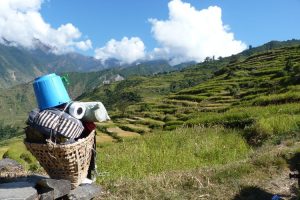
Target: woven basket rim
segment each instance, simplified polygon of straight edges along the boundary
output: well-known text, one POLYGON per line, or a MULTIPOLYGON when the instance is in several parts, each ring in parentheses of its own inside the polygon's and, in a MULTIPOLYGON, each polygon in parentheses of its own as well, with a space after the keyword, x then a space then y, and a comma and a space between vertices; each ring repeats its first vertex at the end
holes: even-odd
POLYGON ((40 145, 42 147, 50 147, 48 146, 54 147, 67 148, 71 148, 85 142, 85 141, 89 140, 93 137, 95 136, 95 130, 93 130, 87 137, 83 138, 80 139, 73 143, 69 144, 61 144, 55 143, 51 141, 50 143, 49 140, 45 140, 48 142, 46 144, 36 143, 31 142, 27 142, 25 138, 24 140, 24 144, 33 145, 40 145))

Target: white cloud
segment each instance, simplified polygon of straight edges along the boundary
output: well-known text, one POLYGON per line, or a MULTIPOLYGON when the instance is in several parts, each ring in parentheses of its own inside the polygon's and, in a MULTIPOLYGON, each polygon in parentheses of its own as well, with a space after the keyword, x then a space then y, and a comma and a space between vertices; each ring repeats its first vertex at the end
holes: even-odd
POLYGON ((140 38, 136 37, 133 37, 129 39, 125 37, 120 41, 116 41, 115 39, 111 39, 104 47, 98 48, 95 51, 95 58, 98 59, 102 60, 103 62, 108 59, 113 58, 118 59, 121 63, 122 64, 130 64, 136 61, 145 57, 145 46, 143 42, 140 38))
POLYGON ((81 41, 76 43, 76 46, 77 48, 82 50, 85 51, 92 48, 92 44, 91 40, 87 40, 85 41, 81 41))
POLYGON ((165 20, 149 19, 149 20, 152 25, 152 32, 155 39, 157 40, 161 47, 155 49, 150 55, 150 57, 162 57, 171 59, 171 64, 176 64, 188 61, 195 61, 199 62, 204 60, 208 56, 227 56, 238 53, 245 49, 246 45, 242 42, 234 39, 234 34, 229 31, 229 26, 222 23, 222 12, 220 7, 216 6, 211 6, 206 9, 201 10, 197 10, 188 3, 185 3, 180 0, 173 0, 168 3, 169 11, 169 19, 165 20))
POLYGON ((75 48, 82 50, 87 50, 92 48, 92 44, 90 40, 80 40, 81 36, 81 32, 75 26, 70 23, 64 24, 56 29, 49 24, 45 22, 39 11, 43 0, 0 0, 0 43, 2 43, 6 40, 15 45, 20 45, 29 48, 34 48, 36 42, 34 41, 38 40, 44 44, 52 47, 55 53, 61 53, 72 50, 75 48))

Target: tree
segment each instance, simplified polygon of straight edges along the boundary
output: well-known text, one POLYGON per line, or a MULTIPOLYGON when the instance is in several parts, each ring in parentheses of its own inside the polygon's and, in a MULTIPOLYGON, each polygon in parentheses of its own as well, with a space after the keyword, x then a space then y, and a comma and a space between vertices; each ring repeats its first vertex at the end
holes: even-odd
POLYGON ((289 72, 292 72, 293 68, 293 64, 290 58, 288 58, 286 62, 285 67, 284 69, 289 72))
POLYGON ((204 61, 205 62, 209 62, 210 61, 210 57, 207 56, 204 61))
POLYGON ((230 59, 229 63, 232 64, 238 62, 240 58, 239 57, 238 55, 232 55, 230 58, 230 59))
POLYGON ((300 74, 300 65, 297 65, 293 66, 293 72, 298 75, 300 74))
POLYGON ((3 123, 5 122, 1 121, 0 122, 0 141, 3 140, 5 140, 16 136, 20 134, 19 129, 19 128, 12 125, 7 125, 3 123))
POLYGON ((115 87, 108 86, 104 88, 105 98, 102 100, 104 101, 106 106, 111 109, 117 109, 124 115, 126 111, 129 106, 141 101, 141 97, 138 92, 139 91, 135 91, 134 86, 139 85, 139 82, 140 84, 142 80, 126 80, 124 81, 120 81, 117 85, 116 83, 115 87))
POLYGON ((141 96, 136 93, 132 92, 124 92, 117 95, 116 96, 116 106, 119 111, 121 111, 122 115, 124 115, 126 111, 129 106, 141 101, 141 96))

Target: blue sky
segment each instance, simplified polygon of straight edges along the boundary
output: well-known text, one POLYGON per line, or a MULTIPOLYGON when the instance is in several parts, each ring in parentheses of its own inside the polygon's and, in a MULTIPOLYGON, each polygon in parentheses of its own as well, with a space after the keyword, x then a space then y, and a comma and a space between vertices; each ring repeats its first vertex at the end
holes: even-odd
POLYGON ((71 51, 75 51, 98 58, 104 61, 109 58, 116 58, 125 63, 130 63, 140 59, 152 59, 163 58, 168 59, 175 64, 187 61, 201 61, 207 56, 226 56, 237 53, 245 49, 250 45, 255 46, 261 45, 271 40, 277 40, 300 39, 300 0, 251 0, 246 1, 230 0, 72 0, 0 0, 0 23, 4 18, 4 23, 0 24, 0 43, 1 38, 32 49, 36 45, 32 41, 37 39, 53 48, 53 53, 63 53, 71 51))
MULTIPOLYGON (((148 18, 167 19, 168 15, 168 0, 77 0, 73 1, 65 0, 51 0, 43 4, 41 12, 46 21, 57 27, 61 24, 72 22, 86 36, 92 39, 94 46, 103 46, 110 38, 120 39, 125 36, 129 37, 136 36, 141 37, 148 48, 154 48, 156 43, 151 34, 151 27, 148 18)), ((254 46, 263 44, 271 40, 285 40, 295 38, 300 39, 300 0, 250 0, 246 1, 230 0, 184 0, 200 10, 215 5, 222 7, 222 17, 224 24, 229 25, 236 38, 254 46)))

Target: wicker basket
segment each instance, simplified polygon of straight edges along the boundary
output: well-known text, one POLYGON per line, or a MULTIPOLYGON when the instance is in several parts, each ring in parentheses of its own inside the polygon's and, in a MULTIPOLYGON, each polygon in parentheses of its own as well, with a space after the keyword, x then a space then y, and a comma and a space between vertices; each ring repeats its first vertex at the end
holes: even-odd
POLYGON ((90 163, 92 155, 92 150, 94 142, 95 132, 93 131, 86 138, 80 139, 76 142, 71 144, 56 144, 52 142, 49 142, 46 144, 31 143, 24 141, 24 143, 29 151, 35 156, 41 165, 46 171, 51 178, 57 179, 61 179, 70 180, 73 188, 77 187, 87 176, 90 163))

